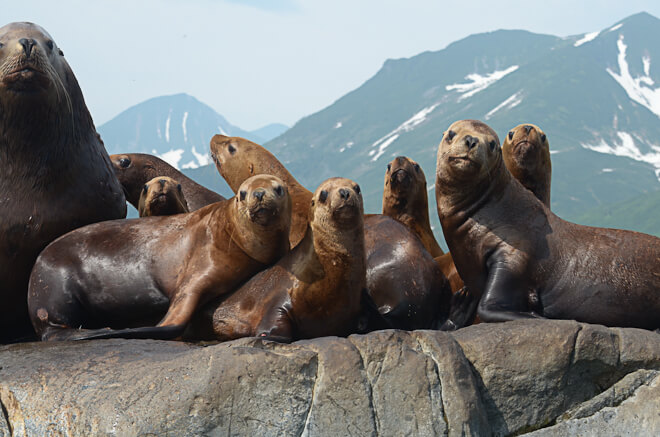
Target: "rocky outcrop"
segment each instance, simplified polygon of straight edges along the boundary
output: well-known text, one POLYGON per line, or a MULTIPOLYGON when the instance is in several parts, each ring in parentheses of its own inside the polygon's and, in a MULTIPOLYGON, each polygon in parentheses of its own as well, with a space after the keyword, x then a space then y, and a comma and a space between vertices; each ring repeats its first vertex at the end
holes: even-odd
POLYGON ((531 320, 498 324, 480 324, 451 334, 433 331, 382 331, 345 338, 328 337, 282 345, 250 338, 211 346, 175 342, 126 340, 18 344, 0 347, 0 436, 91 435, 374 435, 520 435, 562 435, 645 434, 660 434, 660 334, 642 330, 609 328, 566 321, 531 320))

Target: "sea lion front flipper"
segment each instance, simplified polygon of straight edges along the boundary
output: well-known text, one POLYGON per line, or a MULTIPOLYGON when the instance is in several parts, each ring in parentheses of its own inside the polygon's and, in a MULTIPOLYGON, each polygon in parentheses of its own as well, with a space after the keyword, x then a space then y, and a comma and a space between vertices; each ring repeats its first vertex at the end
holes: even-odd
POLYGON ((477 308, 477 313, 483 322, 499 322, 532 318, 544 318, 529 309, 529 294, 521 280, 520 275, 511 271, 510 263, 505 260, 496 260, 489 265, 488 273, 488 277, 485 289, 477 308))
POLYGON ((449 315, 447 319, 438 329, 442 331, 453 331, 466 326, 472 323, 475 317, 477 306, 479 301, 465 286, 452 295, 449 315))

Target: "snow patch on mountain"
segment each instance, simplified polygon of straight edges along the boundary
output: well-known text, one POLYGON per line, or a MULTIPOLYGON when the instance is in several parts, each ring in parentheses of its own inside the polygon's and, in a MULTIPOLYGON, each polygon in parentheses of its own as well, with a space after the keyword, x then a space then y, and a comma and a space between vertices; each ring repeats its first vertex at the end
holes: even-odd
POLYGON ((179 167, 179 162, 183 156, 184 150, 182 149, 177 149, 175 150, 171 149, 171 150, 162 154, 157 156, 165 161, 169 164, 178 169, 179 167))
POLYGON ((171 109, 166 120, 165 133, 166 142, 169 143, 170 139, 170 131, 171 113, 171 109))
POLYGON ((620 23, 616 25, 609 29, 610 33, 612 31, 615 31, 619 29, 623 26, 623 23, 620 23))
POLYGON ((186 112, 184 112, 182 123, 182 127, 184 138, 184 142, 188 143, 187 134, 187 128, 186 124, 189 112, 188 114, 187 110, 186 112))
POLYGON ((444 88, 448 91, 455 90, 462 94, 458 100, 459 102, 474 95, 475 94, 485 89, 507 75, 517 70, 520 66, 514 65, 504 70, 497 70, 485 76, 480 75, 476 73, 468 74, 465 79, 472 81, 468 83, 448 85, 444 88))
POLYGON ((335 125, 334 128, 337 129, 342 127, 342 122, 338 121, 335 125))
POLYGON ((412 131, 417 126, 423 122, 427 117, 440 103, 435 104, 425 108, 415 114, 395 129, 372 144, 372 148, 377 147, 378 145, 378 150, 374 149, 369 152, 369 156, 374 156, 370 161, 375 161, 385 153, 385 149, 395 141, 399 137, 401 133, 412 131))
POLYGON ((595 39, 600 33, 600 31, 589 33, 588 33, 584 35, 581 39, 575 42, 573 46, 578 47, 595 39))
POLYGON ((636 145, 632 135, 626 132, 618 131, 617 134, 619 141, 612 141, 612 145, 608 144, 605 140, 601 138, 599 143, 595 145, 585 143, 581 143, 581 147, 601 153, 630 158, 639 161, 648 163, 652 165, 656 168, 655 173, 660 181, 660 147, 652 145, 650 146, 653 151, 648 153, 643 153, 636 145))
POLYGON ((218 129, 220 134, 225 136, 229 136, 229 134, 221 127, 223 126, 218 125, 218 129))
POLYGON ((485 119, 488 120, 497 112, 505 108, 510 110, 522 102, 522 96, 521 98, 522 91, 519 91, 514 94, 505 100, 490 111, 485 115, 485 119))
POLYGON ((649 75, 651 59, 647 57, 643 57, 645 76, 633 78, 630 72, 626 57, 627 46, 624 42, 624 36, 620 34, 617 45, 619 51, 618 56, 618 64, 620 72, 618 74, 609 68, 605 69, 619 84, 628 94, 629 98, 647 108, 657 116, 660 117, 660 88, 650 88, 655 83, 649 75))

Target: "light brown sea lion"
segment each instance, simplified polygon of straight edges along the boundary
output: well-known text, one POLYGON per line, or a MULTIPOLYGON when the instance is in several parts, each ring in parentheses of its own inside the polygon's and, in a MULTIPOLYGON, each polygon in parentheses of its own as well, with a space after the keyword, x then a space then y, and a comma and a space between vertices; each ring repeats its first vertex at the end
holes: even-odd
POLYGON ((425 176, 420 164, 404 156, 395 157, 388 165, 385 176, 383 198, 383 207, 382 214, 391 217, 405 225, 418 236, 430 254, 434 257, 440 256, 444 253, 437 242, 431 229, 428 210, 428 199, 425 176))
POLYGON ((502 146, 502 153, 505 165, 512 175, 525 187, 534 193, 537 198, 550 209, 551 174, 552 172, 549 145, 546 134, 537 126, 532 124, 521 124, 509 131, 502 146))
POLYGON ((44 29, 32 23, 12 23, 0 28, 0 302, 0 343, 34 337, 27 310, 27 291, 29 275, 38 253, 51 241, 71 230, 87 224, 126 216, 125 200, 121 188, 112 171, 108 155, 96 130, 77 81, 61 50, 44 29))
MULTIPOLYGON (((408 229, 388 216, 367 214, 364 218, 367 265, 367 288, 370 296, 392 328, 411 329, 432 327, 436 321, 443 318, 447 310, 445 303, 447 294, 444 288, 449 286, 444 278, 440 277, 434 262, 422 244, 414 244, 420 240, 408 229)), ((293 195, 292 230, 291 239, 292 245, 301 239, 308 225, 309 207, 313 194, 300 184, 276 158, 262 146, 242 138, 215 135, 210 143, 211 154, 219 171, 233 190, 244 178, 254 174, 273 174, 287 183, 293 195)))
POLYGON ((322 183, 314 193, 309 214, 311 219, 305 236, 301 243, 275 265, 259 273, 233 293, 208 305, 197 315, 188 335, 194 338, 228 340, 250 336, 264 337, 273 340, 288 342, 299 339, 333 335, 345 336, 356 331, 360 312, 361 293, 365 286, 365 257, 362 198, 359 187, 355 182, 342 178, 332 178, 322 183))
POLYGON ((186 200, 183 194, 181 185, 175 180, 166 176, 160 176, 149 181, 144 186, 140 196, 138 208, 139 216, 144 217, 170 215, 189 212, 186 200))
POLYGON ((139 210, 139 201, 141 193, 145 184, 152 179, 159 176, 167 176, 178 181, 182 185, 182 190, 190 211, 194 211, 215 202, 225 200, 224 197, 198 184, 178 170, 159 158, 148 154, 136 153, 116 154, 110 156, 114 170, 125 192, 127 201, 139 210))
POLYGON ((615 326, 660 329, 660 239, 636 232, 583 226, 564 221, 555 215, 506 169, 496 133, 484 123, 474 120, 464 120, 453 123, 444 134, 438 149, 436 180, 436 197, 439 215, 446 240, 457 268, 469 289, 479 297, 478 314, 483 321, 490 322, 537 317, 564 319, 615 326))
POLYGON ((98 223, 74 231, 56 240, 39 255, 30 279, 28 301, 30 316, 36 331, 43 340, 53 340, 122 337, 174 337, 180 335, 196 309, 211 299, 230 291, 257 272, 277 261, 289 250, 290 200, 286 187, 280 179, 269 175, 259 175, 246 180, 239 189, 239 194, 231 199, 215 203, 191 213, 98 223), (156 323, 160 318, 159 327, 126 329, 156 323), (103 329, 109 327, 119 331, 103 329))

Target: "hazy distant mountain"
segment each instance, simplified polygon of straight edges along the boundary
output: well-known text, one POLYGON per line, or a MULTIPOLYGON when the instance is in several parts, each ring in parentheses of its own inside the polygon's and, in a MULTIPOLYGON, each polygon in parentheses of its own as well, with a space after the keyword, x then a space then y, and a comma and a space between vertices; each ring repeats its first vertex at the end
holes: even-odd
POLYGON ((179 94, 153 98, 132 107, 123 112, 98 128, 109 154, 127 152, 139 152, 157 155, 178 168, 195 168, 210 164, 209 143, 212 136, 218 133, 233 136, 241 136, 260 143, 270 140, 285 131, 287 127, 280 124, 272 124, 250 133, 233 125, 207 105, 186 94, 179 94))

